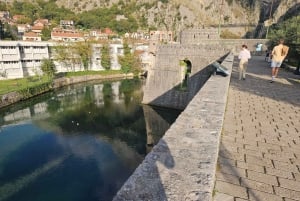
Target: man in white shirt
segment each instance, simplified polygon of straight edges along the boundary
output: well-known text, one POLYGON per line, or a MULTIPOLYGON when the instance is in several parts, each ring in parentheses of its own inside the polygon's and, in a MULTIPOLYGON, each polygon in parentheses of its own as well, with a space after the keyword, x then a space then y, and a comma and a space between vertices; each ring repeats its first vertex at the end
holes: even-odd
POLYGON ((250 51, 247 49, 247 45, 243 44, 245 45, 242 45, 242 49, 239 54, 238 58, 240 59, 239 66, 239 80, 241 80, 243 78, 244 81, 246 77, 246 73, 248 62, 248 61, 251 57, 250 51))

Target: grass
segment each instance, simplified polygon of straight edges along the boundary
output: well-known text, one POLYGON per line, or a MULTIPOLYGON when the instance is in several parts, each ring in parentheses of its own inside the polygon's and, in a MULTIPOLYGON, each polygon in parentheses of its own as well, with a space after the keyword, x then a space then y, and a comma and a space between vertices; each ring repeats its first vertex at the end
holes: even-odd
POLYGON ((49 81, 48 77, 45 76, 41 77, 40 78, 35 76, 36 77, 32 77, 17 79, 5 80, 1 80, 0 83, 0 95, 6 94, 12 92, 17 91, 31 87, 38 86, 49 81))
MULTIPOLYGON (((33 76, 35 77, 30 77, 17 79, 1 80, 0 81, 0 95, 6 94, 12 92, 17 91, 31 87, 38 86, 45 83, 49 81, 49 79, 45 76, 41 77, 33 76)), ((95 75, 104 75, 102 76, 111 75, 120 74, 123 72, 120 70, 107 70, 103 71, 88 71, 70 72, 57 74, 56 77, 69 77, 76 76, 95 75)))
POLYGON ((65 75, 65 77, 79 76, 92 75, 110 75, 119 74, 123 72, 119 70, 106 70, 104 71, 85 71, 71 72, 67 72, 65 75))

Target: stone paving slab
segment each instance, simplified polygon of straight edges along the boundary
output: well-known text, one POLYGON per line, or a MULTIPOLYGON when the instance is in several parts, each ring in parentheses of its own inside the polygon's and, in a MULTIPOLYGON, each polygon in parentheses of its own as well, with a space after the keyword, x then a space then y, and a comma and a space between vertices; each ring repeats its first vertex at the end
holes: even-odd
POLYGON ((227 103, 219 152, 218 166, 216 176, 215 192, 214 201, 222 201, 226 199, 238 201, 252 200, 259 201, 285 201, 300 200, 300 76, 284 69, 279 69, 279 74, 274 83, 269 83, 271 71, 268 63, 264 61, 264 57, 260 56, 254 56, 249 63, 247 71, 246 80, 238 80, 238 61, 236 58, 232 71, 227 103))

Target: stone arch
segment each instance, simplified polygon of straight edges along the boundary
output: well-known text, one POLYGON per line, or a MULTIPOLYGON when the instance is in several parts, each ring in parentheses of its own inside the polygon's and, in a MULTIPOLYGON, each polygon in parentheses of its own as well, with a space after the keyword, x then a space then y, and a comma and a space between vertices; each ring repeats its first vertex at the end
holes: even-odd
POLYGON ((185 59, 180 60, 180 69, 181 67, 180 71, 181 79, 180 86, 180 90, 185 91, 187 91, 188 90, 189 80, 190 75, 192 71, 192 62, 187 58, 183 58, 185 59))

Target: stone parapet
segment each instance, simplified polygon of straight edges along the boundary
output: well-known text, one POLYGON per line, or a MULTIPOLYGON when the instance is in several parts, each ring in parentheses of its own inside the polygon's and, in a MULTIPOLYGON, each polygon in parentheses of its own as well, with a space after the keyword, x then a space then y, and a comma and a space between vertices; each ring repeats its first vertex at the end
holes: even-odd
MULTIPOLYGON (((171 201, 193 200, 210 201, 212 198, 219 147, 220 138, 227 99, 227 94, 230 80, 230 76, 225 77, 217 75, 210 77, 198 93, 194 97, 185 109, 159 142, 146 157, 142 163, 135 171, 119 191, 113 200, 116 201, 128 201, 147 200, 152 201, 156 200, 163 201, 167 200, 171 201)), ((233 62, 233 54, 229 54, 222 63, 231 73, 233 62)))

